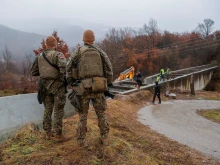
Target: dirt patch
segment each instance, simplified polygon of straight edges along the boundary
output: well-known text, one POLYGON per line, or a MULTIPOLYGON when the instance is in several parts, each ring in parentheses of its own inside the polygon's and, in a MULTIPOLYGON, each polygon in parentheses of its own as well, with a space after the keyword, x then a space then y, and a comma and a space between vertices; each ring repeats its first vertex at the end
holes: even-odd
MULTIPOLYGON (((206 91, 200 90, 202 91, 196 91, 196 95, 192 95, 191 96, 190 91, 184 91, 172 90, 172 94, 173 93, 177 95, 176 100, 199 100, 197 99, 202 100, 202 99, 205 100, 220 100, 220 93, 218 92, 210 91, 206 91)), ((163 97, 163 99, 161 100, 168 101, 166 100, 171 100, 171 98, 163 97)))
POLYGON ((7 89, 3 90, 0 90, 0 97, 8 96, 17 95, 18 94, 15 90, 11 89, 7 89))
POLYGON ((64 120, 64 134, 71 138, 69 141, 61 143, 57 143, 52 140, 44 140, 44 132, 32 124, 27 125, 20 129, 14 137, 1 145, 0 160, 0 164, 65 164, 90 165, 101 164, 105 165, 112 164, 118 164, 129 165, 133 164, 142 165, 150 164, 154 165, 183 164, 189 165, 206 164, 219 164, 218 162, 201 154, 196 151, 169 139, 153 131, 147 126, 142 125, 141 123, 137 121, 137 111, 144 106, 149 105, 153 95, 146 91, 142 91, 131 95, 118 97, 118 100, 109 100, 108 105, 107 114, 110 126, 109 146, 105 147, 100 145, 97 118, 94 109, 90 107, 88 118, 88 127, 87 138, 89 145, 87 149, 78 147, 75 136, 78 120, 78 115, 76 115, 64 120))
POLYGON ((217 109, 213 110, 205 110, 197 111, 198 114, 212 121, 216 122, 220 124, 220 109, 217 109))
POLYGON ((18 89, 10 89, 0 90, 0 97, 11 96, 20 94, 35 93, 37 92, 37 90, 25 88, 22 88, 18 89))

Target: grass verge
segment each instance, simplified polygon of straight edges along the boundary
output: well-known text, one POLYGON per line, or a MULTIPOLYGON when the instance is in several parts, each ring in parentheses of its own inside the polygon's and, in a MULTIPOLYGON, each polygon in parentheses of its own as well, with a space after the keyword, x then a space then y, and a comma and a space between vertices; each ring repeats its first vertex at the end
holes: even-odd
POLYGON ((11 89, 7 89, 3 90, 0 90, 0 97, 8 96, 17 95, 17 92, 15 90, 11 89))
POLYGON ((199 114, 207 119, 211 120, 212 121, 216 122, 220 124, 220 109, 215 109, 213 110, 206 110, 198 111, 198 115, 199 114))

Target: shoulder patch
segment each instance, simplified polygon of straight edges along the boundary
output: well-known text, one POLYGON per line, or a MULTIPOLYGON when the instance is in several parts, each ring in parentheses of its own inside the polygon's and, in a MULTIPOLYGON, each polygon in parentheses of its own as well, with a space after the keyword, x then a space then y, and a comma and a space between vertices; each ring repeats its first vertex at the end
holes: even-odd
POLYGON ((60 55, 59 57, 60 59, 64 59, 66 57, 64 55, 60 55))

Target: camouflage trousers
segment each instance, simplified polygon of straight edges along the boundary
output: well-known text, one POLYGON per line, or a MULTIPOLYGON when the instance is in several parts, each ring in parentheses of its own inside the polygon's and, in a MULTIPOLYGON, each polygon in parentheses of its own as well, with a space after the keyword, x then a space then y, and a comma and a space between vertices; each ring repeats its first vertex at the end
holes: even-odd
POLYGON ((52 128, 52 115, 54 109, 54 124, 53 126, 56 134, 62 134, 63 119, 64 113, 64 108, 66 100, 66 97, 64 92, 64 88, 60 88, 62 89, 56 93, 58 94, 47 94, 44 102, 45 112, 44 110, 43 124, 43 128, 46 132, 50 132, 52 128))
POLYGON ((98 118, 98 125, 100 130, 100 134, 102 138, 107 138, 108 136, 109 130, 109 126, 108 121, 105 114, 106 107, 107 107, 105 98, 104 93, 90 93, 88 94, 84 94, 84 95, 80 97, 80 103, 82 108, 79 111, 79 120, 77 132, 77 138, 79 139, 83 139, 86 137, 87 127, 87 118, 90 100, 92 100, 95 111, 98 118))

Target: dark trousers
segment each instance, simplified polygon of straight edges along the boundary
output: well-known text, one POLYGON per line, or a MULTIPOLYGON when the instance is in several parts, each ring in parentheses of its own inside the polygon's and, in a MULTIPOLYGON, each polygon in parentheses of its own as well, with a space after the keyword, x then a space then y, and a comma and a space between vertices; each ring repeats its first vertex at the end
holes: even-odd
POLYGON ((158 97, 159 101, 160 104, 161 102, 160 93, 154 93, 153 101, 152 101, 154 104, 156 96, 158 97))
POLYGON ((142 81, 140 80, 138 80, 136 81, 138 86, 142 86, 142 81))

